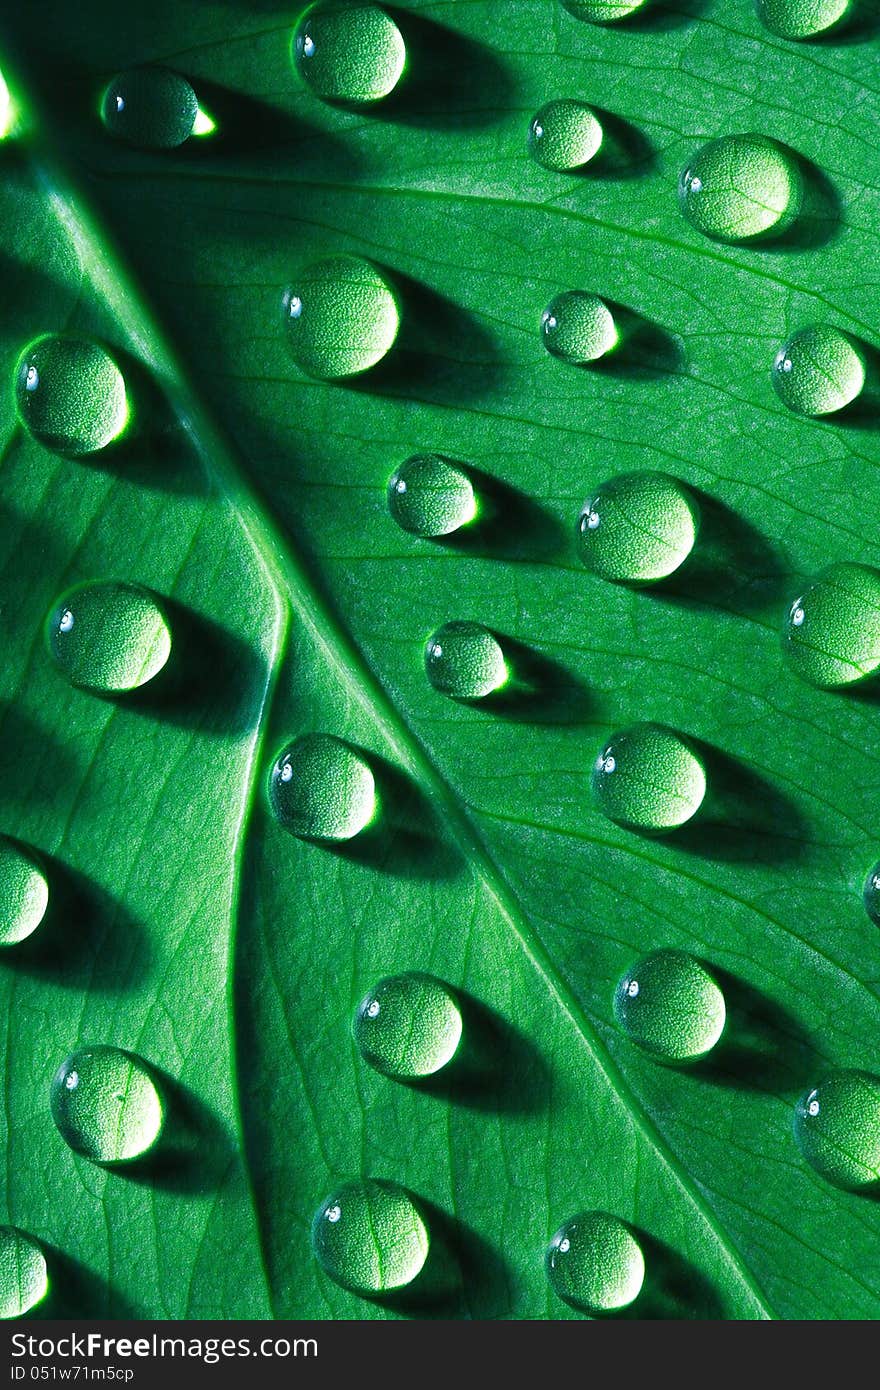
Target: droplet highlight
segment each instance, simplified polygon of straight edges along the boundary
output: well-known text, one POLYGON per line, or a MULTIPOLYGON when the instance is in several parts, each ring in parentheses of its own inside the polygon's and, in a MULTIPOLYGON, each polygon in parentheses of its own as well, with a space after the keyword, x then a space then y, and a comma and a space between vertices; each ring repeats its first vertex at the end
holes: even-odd
POLYGON ((620 339, 611 309, 598 295, 581 291, 568 291, 556 296, 544 310, 541 317, 541 333, 543 344, 550 354, 574 365, 586 365, 598 360, 615 347, 620 339))
POLYGON ((347 841, 363 831, 376 816, 377 798, 374 774, 365 758, 346 742, 332 735, 317 733, 305 735, 295 740, 282 750, 272 767, 269 780, 269 802, 279 823, 299 838, 320 841, 347 841))
POLYGON ((624 19, 646 7, 650 0, 562 0, 563 7, 577 19, 599 24, 612 24, 624 19))
POLYGON ((157 1142, 163 1126, 163 1104, 153 1077, 145 1064, 133 1055, 116 1047, 96 1046, 83 1048, 71 1054, 60 1067, 51 1084, 50 1102, 53 1119, 62 1137, 74 1151, 97 1163, 110 1165, 132 1161, 145 1155, 157 1142))
POLYGON ((559 172, 568 172, 582 168, 599 152, 603 138, 603 129, 597 116, 586 103, 573 99, 558 99, 547 103, 540 108, 529 124, 527 142, 529 151, 535 160, 547 169, 559 172))
POLYGON ((15 371, 15 397, 19 418, 31 435, 52 450, 77 457, 99 452, 121 436, 128 422, 129 414, 124 379, 114 360, 101 345, 91 340, 71 335, 46 335, 32 342, 20 355, 15 371))
POLYGON ((821 416, 842 410, 857 398, 866 383, 866 363, 862 351, 846 333, 832 326, 819 324, 799 330, 777 351, 772 368, 772 382, 779 397, 790 410, 806 416, 821 416))
POLYGON ((649 833, 667 832, 683 826, 699 811, 706 793, 706 775, 703 761, 690 741, 668 727, 645 721, 613 734, 601 750, 593 766, 591 785, 596 804, 608 818, 628 828, 649 833))
POLYGON ((551 1240, 545 1256, 545 1267, 548 1280, 555 1293, 568 1304, 588 1313, 605 1314, 616 1312, 630 1306, 641 1292, 645 1274, 645 1263, 642 1248, 630 1227, 617 1217, 597 1210, 578 1214, 564 1223, 551 1240))
POLYGON ((159 66, 147 66, 126 71, 116 75, 105 90, 101 104, 101 117, 106 130, 115 137, 137 148, 153 150, 165 150, 179 147, 192 135, 200 113, 197 96, 190 82, 180 74, 159 66))
POLYGON ((831 1073, 815 1087, 810 1088, 796 1103, 794 1118, 794 1135, 801 1153, 814 1169, 835 1186, 854 1191, 874 1188, 880 1180, 880 1079, 860 1070, 840 1070, 831 1073))
POLYGON ((28 938, 40 925, 46 914, 49 898, 48 880, 36 857, 13 840, 0 835, 0 946, 13 946, 28 938))
POLYGON ((378 4, 345 4, 326 0, 312 6, 304 13, 295 30, 292 48, 292 59, 295 70, 306 86, 320 99, 344 103, 367 104, 386 98, 396 87, 403 73, 406 61, 405 43, 399 27, 389 13, 378 4))
POLYGON ((59 669, 75 687, 102 694, 116 695, 134 691, 156 677, 167 664, 171 652, 172 638, 168 620, 157 598, 148 590, 139 586, 115 581, 98 581, 84 584, 68 591, 56 601, 46 623, 46 639, 49 653, 59 669))
POLYGON ((0 1226, 0 1319, 7 1320, 21 1317, 41 1302, 48 1292, 49 1284, 46 1260, 41 1247, 31 1236, 13 1226, 0 1226))
POLYGON ((737 134, 714 140, 700 149, 682 171, 679 182, 679 202, 691 224, 708 237, 725 242, 745 241, 780 234, 790 226, 799 213, 803 199, 803 179, 795 157, 783 146, 763 135, 737 134))
POLYGON ((403 530, 423 538, 437 538, 454 533, 474 520, 478 513, 478 504, 473 485, 466 471, 455 463, 437 454, 423 454, 410 457, 395 470, 388 483, 387 494, 388 507, 392 517, 403 530))
POLYGON ((358 1005, 352 1026, 353 1036, 363 1058, 379 1071, 390 1077, 413 1080, 433 1075, 446 1066, 456 1054, 462 1035, 462 1017, 460 1007, 451 990, 440 981, 426 974, 415 972, 382 979, 373 987, 358 1005))
POLYGON ((330 380, 357 375, 376 365, 394 346, 400 324, 400 312, 396 294, 387 280, 373 264, 357 256, 336 256, 317 261, 303 269, 284 297, 285 315, 289 345, 296 364, 311 377, 330 380))
POLYGON ((805 39, 828 32, 843 21, 851 11, 851 0, 756 0, 757 13, 765 25, 772 33, 787 39, 805 39))
POLYGON ((372 1179, 345 1183, 327 1197, 316 1212, 312 1227, 313 1251, 320 1266, 340 1286, 362 1296, 377 1296, 407 1287, 418 1277, 426 1262, 430 1245, 429 1229, 418 1206, 406 1190, 394 1183, 372 1179))
POLYGON ((581 561, 595 574, 610 581, 637 585, 654 583, 666 579, 678 570, 690 556, 698 535, 700 518, 698 502, 688 488, 670 475, 658 472, 642 471, 614 477, 600 487, 584 505, 578 521, 578 548, 581 561))
POLYGON ((783 651, 791 667, 803 680, 821 689, 832 689, 852 685, 875 675, 880 667, 880 572, 863 565, 845 562, 831 566, 801 591, 790 604, 786 612, 782 633, 783 651))
POLYGON ((615 1018, 627 1037, 659 1061, 673 1065, 690 1063, 706 1055, 718 1042, 724 1030, 726 1019, 726 1007, 723 992, 708 970, 694 957, 680 950, 666 949, 654 952, 639 960, 623 977, 616 988, 613 1004, 615 1018))
POLYGON ((428 679, 435 690, 457 700, 480 700, 501 689, 509 679, 509 671, 498 639, 483 625, 469 621, 453 621, 439 628, 428 640, 425 650, 425 667, 428 679))

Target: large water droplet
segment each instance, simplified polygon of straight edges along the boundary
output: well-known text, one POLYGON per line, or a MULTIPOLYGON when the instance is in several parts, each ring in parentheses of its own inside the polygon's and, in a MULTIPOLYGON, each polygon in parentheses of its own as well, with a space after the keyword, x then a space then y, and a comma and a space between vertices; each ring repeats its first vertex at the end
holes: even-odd
POLYGON ((793 412, 809 416, 819 416, 839 411, 856 399, 865 384, 866 369, 864 356, 856 344, 843 331, 828 325, 814 325, 796 332, 778 351, 773 362, 772 381, 778 395, 793 412))
POLYGON ((462 1018, 459 1006, 451 991, 439 980, 422 973, 409 973, 380 980, 358 1005, 353 1024, 353 1036, 365 1060, 388 1076, 409 1079, 431 1076, 448 1064, 456 1053, 462 1034, 462 1018))
POLYGON ((71 1054, 60 1067, 52 1082, 50 1096, 52 1116, 61 1135, 73 1150, 100 1164, 124 1163, 139 1158, 152 1148, 161 1133, 164 1116, 162 1101, 152 1076, 144 1063, 131 1054, 115 1047, 96 1046, 83 1048, 71 1054))
POLYGON ((389 509, 394 520, 406 531, 424 538, 435 538, 451 534, 475 519, 478 507, 471 479, 461 467, 436 453, 412 456, 399 466, 389 480, 387 494, 389 509))
POLYGON ((392 17, 378 4, 347 4, 324 0, 308 8, 298 23, 293 39, 292 60, 298 74, 315 95, 325 100, 349 103, 370 103, 386 97, 394 90, 404 70, 406 53, 403 37, 392 17))
POLYGON ((863 889, 863 901, 868 915, 875 924, 880 926, 880 860, 872 868, 866 878, 863 889))
POLYGON ((709 237, 722 241, 733 242, 779 234, 792 224, 802 206, 803 181, 797 162, 791 153, 772 139, 761 135, 740 134, 721 137, 703 146, 683 170, 679 182, 679 199, 686 216, 695 227, 709 237))
POLYGON ((415 1202, 403 1188, 394 1183, 372 1179, 345 1183, 328 1196, 317 1211, 312 1226, 312 1243, 316 1258, 326 1273, 342 1287, 361 1295, 374 1296, 403 1288, 412 1283, 422 1270, 428 1254, 430 1241, 427 1225, 415 1202))
POLYGON ((641 1246, 629 1226, 617 1217, 599 1211, 589 1211, 572 1217, 559 1229, 549 1244, 545 1258, 547 1277, 555 1293, 566 1302, 584 1311, 594 1313, 610 1313, 627 1307, 638 1297, 644 1281, 645 1265, 641 1246))
POLYGON ((528 134, 528 149, 536 161, 551 170, 562 172, 578 169, 589 162, 597 153, 602 143, 603 131, 599 119, 587 104, 574 99, 557 99, 542 106, 530 122, 528 134))
POLYGON ((53 450, 74 456, 83 456, 102 450, 123 433, 129 416, 125 387, 121 372, 106 350, 94 341, 70 335, 46 335, 32 342, 19 357, 15 374, 15 398, 20 419, 33 436, 53 450))
POLYGON ((298 837, 311 840, 340 841, 351 839, 363 830, 376 815, 377 801, 374 775, 365 758, 347 743, 330 734, 308 734, 295 740, 282 750, 271 770, 269 782, 269 800, 276 817, 283 826, 298 837))
POLYGON ((782 633, 783 651, 797 674, 810 684, 827 689, 850 685, 876 674, 880 665, 880 572, 863 565, 845 562, 829 567, 794 599, 787 610, 782 633))
POLYGON ((284 296, 287 331, 293 357, 302 370, 317 378, 334 379, 358 374, 371 368, 387 354, 395 342, 400 324, 400 312, 397 298, 390 284, 374 265, 358 256, 336 256, 312 263, 303 270, 284 296))
POLYGON ((167 619, 154 595, 143 587, 114 581, 98 581, 84 584, 68 591, 57 600, 47 619, 46 636, 49 652, 59 668, 74 686, 104 694, 119 694, 135 690, 152 679, 166 666, 171 650, 171 634, 167 619))
POLYGON ((627 17, 645 6, 651 0, 562 0, 563 7, 577 18, 593 23, 606 24, 614 23, 627 17))
POLYGON ((425 667, 430 684, 440 692, 458 700, 475 700, 483 698, 500 689, 509 680, 509 673, 500 644, 494 634, 479 623, 468 621, 455 621, 443 625, 428 640, 425 650, 425 667))
POLYGON ((101 112, 103 123, 110 133, 133 146, 145 149, 171 149, 179 146, 193 134, 199 113, 198 101, 192 85, 180 74, 158 66, 132 69, 117 75, 108 86, 102 99, 101 112))
POLYGON ((706 790, 706 776, 703 762, 690 742, 674 731, 656 723, 639 723, 612 735, 599 754, 593 767, 591 785, 598 806, 610 819, 632 829, 648 832, 664 832, 682 826, 696 814, 702 804, 706 790))
POLYGON ((830 1074, 816 1087, 810 1089, 796 1103, 794 1119, 795 1139, 804 1157, 822 1176, 837 1186, 851 1190, 872 1188, 880 1181, 880 1079, 868 1073, 855 1070, 840 1070, 830 1074))
POLYGON ((774 33, 787 39, 803 39, 824 33, 840 22, 851 11, 851 0, 756 0, 757 11, 764 24, 774 33))
POLYGON ((541 335, 545 348, 553 355, 575 365, 584 365, 599 359, 617 345, 619 337, 613 316, 607 304, 597 295, 581 291, 567 291, 556 296, 541 314, 541 335))
POLYGON ((49 1287, 46 1261, 40 1246, 30 1236, 14 1227, 0 1225, 0 1319, 7 1320, 20 1317, 34 1307, 45 1297, 49 1287))
POLYGON ((0 946, 14 945, 29 937, 41 923, 47 910, 49 891, 47 879, 36 858, 10 838, 0 835, 0 946))
POLYGON ((681 950, 667 949, 653 952, 637 962, 621 979, 616 989, 613 1002, 615 1017, 628 1037, 660 1061, 673 1064, 688 1063, 705 1055, 716 1045, 724 1029, 726 1018, 725 1000, 719 985, 699 961, 681 950))
POLYGON ((579 554, 585 565, 602 578, 623 583, 646 584, 667 578, 681 566, 691 553, 699 529, 699 509, 695 498, 683 484, 665 473, 644 471, 626 474, 610 479, 586 502, 579 519, 579 554))

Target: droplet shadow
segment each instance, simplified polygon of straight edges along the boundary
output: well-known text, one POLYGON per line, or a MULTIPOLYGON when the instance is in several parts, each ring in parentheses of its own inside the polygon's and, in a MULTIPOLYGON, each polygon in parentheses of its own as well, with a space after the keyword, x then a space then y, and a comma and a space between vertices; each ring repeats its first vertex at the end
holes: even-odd
POLYGON ((54 732, 46 728, 19 704, 8 704, 0 713, 0 804, 10 819, 21 814, 25 807, 50 805, 57 808, 59 787, 77 787, 80 783, 83 773, 71 744, 63 743, 54 732))
POLYGON ((776 237, 771 233, 764 239, 756 239, 748 244, 757 248, 778 251, 814 250, 828 245, 840 235, 842 230, 842 200, 833 182, 817 164, 799 152, 783 146, 795 161, 802 177, 804 192, 802 206, 795 220, 776 237))
POLYGON ((600 107, 592 107, 602 127, 602 142, 595 156, 586 164, 571 172, 580 177, 607 180, 623 180, 645 176, 653 171, 657 163, 657 154, 646 134, 638 126, 618 115, 600 107))
POLYGON ((26 1315, 30 1319, 76 1319, 102 1317, 134 1321, 143 1315, 143 1311, 125 1299, 106 1276, 100 1275, 72 1257, 70 1253, 44 1241, 39 1241, 45 1253, 49 1282, 49 1292, 46 1298, 26 1315))
POLYGON ((236 1150, 224 1124, 194 1091, 153 1064, 148 1063, 161 1094, 165 1113, 162 1132, 154 1148, 140 1159, 111 1167, 113 1173, 135 1183, 180 1195, 203 1196, 218 1192, 235 1160, 236 1150))
POLYGON ((694 549, 683 566, 665 581, 643 591, 659 600, 665 599, 689 607, 721 607, 747 613, 764 613, 781 605, 792 575, 777 548, 740 513, 711 495, 688 485, 700 505, 700 527, 694 549))
POLYGON ((863 43, 876 36, 880 28, 880 0, 856 0, 839 24, 821 33, 798 42, 818 45, 831 48, 852 46, 863 43))
POLYGON ((804 819, 793 800, 759 773, 729 754, 700 740, 691 738, 706 767, 707 791, 703 805, 694 819, 672 834, 676 847, 699 856, 718 861, 760 865, 779 865, 796 862, 806 857, 810 851, 804 819))
POLYGON ((612 300, 606 300, 615 322, 619 337, 617 345, 602 357, 584 365, 583 369, 596 374, 630 380, 652 380, 680 373, 686 361, 683 345, 671 334, 655 322, 612 300))
POLYGON ((637 1227, 633 1228, 645 1258, 645 1278, 641 1293, 631 1306, 615 1316, 628 1320, 719 1320, 723 1318, 723 1306, 717 1290, 701 1271, 681 1253, 652 1235, 637 1227))
POLYGON ((498 120, 498 112, 509 107, 513 91, 513 78, 495 49, 423 15, 387 4, 386 9, 401 29, 407 52, 406 69, 397 87, 385 100, 356 108, 360 113, 383 121, 435 130, 474 129, 492 125, 498 120))
POLYGON ((706 965, 724 992, 727 1015, 725 1030, 718 1044, 693 1070, 715 1085, 739 1090, 747 1088, 776 1094, 794 1089, 803 1089, 803 1077, 814 1074, 820 1060, 812 1037, 791 1012, 738 977, 713 965, 706 965))
POLYGON ((435 538, 436 544, 472 555, 495 559, 531 561, 561 557, 567 550, 567 534, 560 522, 537 500, 513 485, 461 461, 449 460, 470 477, 479 505, 479 514, 473 522, 448 535, 435 538))
POLYGON ((846 329, 843 334, 852 344, 863 360, 865 372, 864 386, 856 398, 840 411, 824 417, 822 422, 831 425, 841 425, 850 429, 876 430, 880 424, 880 353, 875 346, 846 329))
POLYGON ((558 661, 518 640, 500 633, 495 633, 511 674, 509 680, 501 689, 478 701, 464 701, 510 721, 543 726, 581 726, 589 724, 595 707, 591 692, 576 673, 558 661))

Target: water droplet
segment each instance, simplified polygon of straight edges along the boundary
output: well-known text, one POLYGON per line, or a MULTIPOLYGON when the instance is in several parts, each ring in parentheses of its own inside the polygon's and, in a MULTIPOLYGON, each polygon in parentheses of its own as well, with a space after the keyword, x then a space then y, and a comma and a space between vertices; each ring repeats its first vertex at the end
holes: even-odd
POLYGON ((450 1062, 457 1050, 462 1034, 461 1010, 451 991, 439 980, 422 973, 408 973, 380 980, 359 1004, 353 1023, 353 1036, 364 1059, 387 1076, 412 1079, 433 1075, 450 1062))
POLYGON ((716 981, 698 960, 681 950, 667 949, 651 953, 636 963, 619 982, 614 997, 614 1012, 618 1023, 629 1039, 661 1061, 673 1064, 688 1063, 705 1055, 716 1045, 724 1030, 726 1015, 724 995, 716 981))
POLYGON ((36 858, 23 847, 5 836, 0 835, 0 947, 19 943, 31 935, 41 923, 47 910, 49 895, 48 881, 36 858))
POLYGON ((794 1136, 803 1156, 826 1179, 837 1186, 851 1190, 872 1188, 880 1181, 880 1078, 859 1070, 840 1070, 831 1073, 816 1087, 810 1089, 796 1103, 794 1119, 794 1136))
POLYGON ((435 632, 427 642, 425 652, 425 668, 430 683, 438 691, 458 700, 474 700, 483 698, 500 689, 509 680, 509 673, 500 644, 494 634, 477 622, 456 621, 445 624, 435 632))
POLYGON ((388 506, 394 520, 406 531, 424 538, 436 538, 453 533, 477 518, 478 506, 472 482, 463 468, 438 454, 414 455, 400 465, 390 478, 387 492, 388 506))
POLYGON ((584 564, 600 577, 620 583, 647 584, 669 578, 691 554, 699 530, 699 507, 693 494, 679 481, 664 473, 643 471, 621 475, 608 481, 586 503, 579 518, 579 553, 584 564))
POLYGON ((300 838, 325 841, 342 841, 352 839, 372 821, 378 808, 374 775, 365 758, 347 743, 330 734, 309 734, 296 739, 281 752, 271 770, 269 782, 269 800, 275 815, 282 826, 300 838))
POLYGON ((345 1183, 327 1197, 316 1213, 312 1226, 312 1242, 315 1255, 322 1268, 336 1283, 357 1294, 372 1296, 391 1292, 411 1284, 422 1270, 428 1255, 430 1239, 426 1222, 412 1197, 398 1184, 372 1179, 345 1183))
POLYGON ((333 379, 356 375, 372 367, 388 353, 396 339, 400 323, 399 303, 392 287, 376 267, 362 258, 351 256, 335 256, 312 263, 301 272, 296 283, 285 295, 287 333, 293 357, 301 369, 316 378, 333 379))
POLYGON ((192 135, 199 111, 198 99, 192 85, 180 74, 158 66, 147 66, 126 71, 115 76, 107 88, 102 99, 101 116, 106 129, 114 136, 138 148, 155 150, 177 148, 192 135))
POLYGON ((46 1261, 41 1248, 33 1238, 14 1227, 0 1225, 0 1319, 7 1320, 20 1317, 38 1304, 47 1294, 49 1286, 46 1261))
POLYGON ((638 1297, 644 1281, 645 1265, 641 1246, 629 1226, 617 1217, 598 1211, 580 1213, 566 1221, 550 1242, 545 1257, 547 1277, 555 1293, 566 1302, 586 1312, 607 1313, 627 1308, 638 1297))
POLYGON ((850 685, 875 675, 880 667, 880 572, 866 566, 845 562, 830 566, 789 605, 782 631, 783 651, 796 673, 807 682, 820 688, 830 689, 850 685))
POLYGON ((560 99, 549 102, 540 108, 530 123, 528 135, 528 149, 536 161, 551 170, 562 172, 578 169, 589 162, 597 153, 602 143, 603 131, 599 120, 588 104, 572 99, 560 99))
POLYGON ((866 878, 863 891, 863 901, 869 917, 876 925, 880 926, 880 860, 873 867, 866 878))
POLYGON ((391 16, 378 4, 341 4, 331 0, 311 6, 302 16, 295 31, 292 48, 292 62, 299 76, 315 95, 327 101, 362 104, 377 101, 388 96, 398 84, 405 67, 406 53, 403 35, 391 16))
POLYGON ((599 359, 616 346, 619 337, 612 313, 607 304, 598 295, 580 291, 567 291, 555 297, 543 312, 541 320, 542 340, 547 351, 567 362, 577 365, 584 365, 599 359))
POLYGON ((650 0, 562 0, 564 8, 576 18, 594 23, 609 24, 624 19, 645 6, 650 0))
POLYGON ((679 199, 685 215, 696 228, 707 236, 721 241, 732 242, 779 234, 791 225, 800 210, 803 197, 803 180, 794 156, 774 140, 761 135, 741 134, 722 137, 703 146, 683 170, 679 182, 679 199))
POLYGON ((137 689, 155 677, 165 666, 170 656, 172 641, 168 621, 155 596, 140 586, 112 581, 97 581, 81 585, 67 592, 57 600, 47 619, 46 638, 50 655, 73 686, 104 694, 120 694, 137 689))
POLYGON ((129 416, 124 380, 117 365, 103 347, 91 340, 69 335, 47 335, 32 342, 20 356, 15 373, 16 404, 21 421, 34 437, 55 451, 75 456, 87 455, 103 449, 124 432, 129 416))
POLYGON ((612 820, 632 829, 648 832, 665 832, 682 826, 696 814, 702 804, 706 790, 706 776, 703 762, 693 746, 681 735, 659 724, 644 722, 613 734, 596 759, 591 780, 593 794, 600 809, 612 820))
POLYGON ((759 16, 770 31, 787 39, 802 39, 824 33, 836 25, 847 16, 851 8, 850 0, 757 0, 756 6, 759 16))
POLYGON ((138 1159, 154 1146, 161 1132, 164 1118, 162 1101, 151 1073, 143 1062, 131 1054, 115 1047, 95 1046, 80 1049, 69 1056, 58 1070, 51 1085, 50 1100, 52 1115, 59 1132, 72 1149, 97 1163, 114 1164, 138 1159))
POLYGON ((777 352, 772 369, 772 381, 777 393, 786 406, 794 412, 809 416, 819 416, 839 411, 856 399, 865 384, 866 366, 863 354, 854 342, 842 331, 829 325, 814 325, 796 332, 777 352))

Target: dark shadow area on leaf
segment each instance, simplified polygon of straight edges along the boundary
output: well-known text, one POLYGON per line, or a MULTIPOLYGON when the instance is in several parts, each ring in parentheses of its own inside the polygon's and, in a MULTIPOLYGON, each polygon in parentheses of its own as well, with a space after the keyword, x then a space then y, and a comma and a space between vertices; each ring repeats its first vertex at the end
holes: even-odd
POLYGON ((814 1074, 821 1060, 810 1035, 790 1011, 733 974, 706 965, 721 987, 725 998, 727 1021, 721 1040, 709 1055, 695 1066, 694 1071, 714 1084, 735 1089, 746 1088, 775 1093, 803 1087, 804 1078, 814 1074))
POLYGON ((782 604, 792 575, 780 553, 770 541, 741 514, 714 497, 688 485, 700 505, 700 527, 694 549, 683 566, 665 581, 645 588, 644 593, 658 600, 667 599, 687 607, 721 607, 747 613, 765 612, 782 604))
POLYGON ((142 1317, 142 1311, 122 1297, 107 1278, 93 1271, 65 1251, 41 1241, 46 1258, 49 1281, 48 1297, 27 1315, 29 1319, 76 1319, 102 1317, 131 1320, 142 1317))
POLYGON ((556 660, 513 638, 495 632, 510 672, 510 679, 501 689, 479 700, 460 702, 512 721, 542 726, 587 725, 594 705, 591 693, 579 676, 556 660))
POLYGON ((707 784, 706 798, 697 816, 670 836, 677 848, 710 859, 727 862, 779 865, 799 861, 810 853, 805 822, 793 800, 758 773, 729 754, 699 740, 691 739, 705 765, 707 784))
POLYGON ((235 1159, 235 1148, 221 1120, 192 1090, 149 1062, 166 1110, 162 1132, 152 1151, 136 1161, 108 1166, 113 1175, 153 1188, 182 1195, 203 1196, 219 1191, 235 1159))
MULTIPOLYGON (((75 296, 68 285, 44 265, 24 260, 0 250, 0 274, 4 288, 4 300, 9 321, 28 325, 21 336, 20 349, 42 333, 57 332, 59 321, 65 319, 75 296)), ((9 183, 10 177, 7 167, 0 165, 4 178, 9 183)), ((10 372, 14 364, 14 358, 9 364, 10 372)))
POLYGON ((458 1318, 470 1316, 472 1305, 479 1306, 483 1317, 497 1315, 485 1309, 486 1298, 499 1300, 498 1316, 504 1315, 510 1304, 501 1302, 509 1285, 509 1270, 500 1253, 473 1229, 423 1197, 413 1194, 423 1214, 430 1233, 430 1248, 424 1267, 410 1286, 399 1291, 377 1296, 369 1300, 413 1319, 458 1318))
POLYGON ((880 0, 854 0, 848 11, 837 25, 821 33, 799 41, 799 44, 818 45, 831 48, 853 46, 867 41, 876 36, 880 27, 880 0))
POLYGON ((798 152, 783 146, 797 163, 803 181, 804 193, 802 207, 792 224, 776 237, 771 232, 766 239, 759 238, 749 242, 749 246, 777 251, 816 249, 827 245, 839 236, 842 230, 842 204, 840 196, 834 184, 819 166, 798 152))
POLYGON ((717 1290, 699 1270, 678 1251, 639 1228, 633 1228, 645 1258, 645 1278, 641 1293, 631 1306, 615 1316, 628 1320, 720 1320, 723 1315, 723 1306, 717 1290))
POLYGON ((660 325, 611 300, 606 300, 619 334, 619 341, 611 351, 595 361, 584 364, 583 369, 592 373, 628 380, 653 380, 680 372, 686 362, 682 344, 660 325))
POLYGON ((80 784, 82 773, 72 746, 62 743, 56 734, 37 722, 22 706, 10 704, 0 710, 0 807, 7 807, 14 813, 20 813, 21 807, 30 801, 38 805, 57 804, 58 787, 80 784))
POLYGON ((434 538, 434 543, 472 555, 495 559, 531 561, 558 557, 567 550, 568 537, 560 522, 537 500, 518 488, 466 463, 449 460, 470 478, 479 502, 480 512, 475 521, 448 535, 434 538))
POLYGON ((647 135, 635 124, 603 108, 592 107, 602 127, 602 142, 596 155, 586 164, 571 172, 580 177, 613 180, 621 180, 645 176, 652 172, 657 162, 657 155, 647 135))

